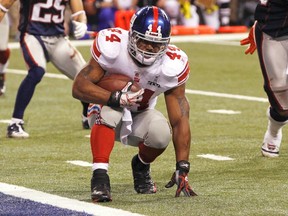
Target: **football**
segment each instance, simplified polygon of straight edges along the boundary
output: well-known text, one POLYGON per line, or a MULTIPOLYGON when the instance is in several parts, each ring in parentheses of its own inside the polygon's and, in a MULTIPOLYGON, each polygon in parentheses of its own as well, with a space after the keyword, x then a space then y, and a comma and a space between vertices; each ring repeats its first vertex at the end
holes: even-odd
MULTIPOLYGON (((121 74, 111 74, 103 77, 97 84, 98 86, 111 92, 122 90, 129 81, 133 81, 133 79, 125 75, 121 74)), ((131 91, 135 92, 139 90, 140 90, 140 88, 138 84, 134 82, 131 88, 131 91)))

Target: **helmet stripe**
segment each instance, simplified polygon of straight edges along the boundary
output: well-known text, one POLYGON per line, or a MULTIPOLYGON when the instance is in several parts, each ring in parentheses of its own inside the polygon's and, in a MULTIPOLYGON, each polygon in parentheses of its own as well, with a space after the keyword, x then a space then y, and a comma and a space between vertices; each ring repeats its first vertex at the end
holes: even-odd
POLYGON ((159 11, 157 7, 153 6, 153 10, 154 20, 152 28, 152 32, 157 32, 158 25, 158 21, 159 11))

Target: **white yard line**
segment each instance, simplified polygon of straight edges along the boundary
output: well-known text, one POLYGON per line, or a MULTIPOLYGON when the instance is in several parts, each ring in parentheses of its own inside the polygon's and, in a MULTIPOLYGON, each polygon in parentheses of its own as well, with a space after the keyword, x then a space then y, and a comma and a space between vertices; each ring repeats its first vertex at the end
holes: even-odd
POLYGON ((0 123, 8 124, 12 121, 10 120, 4 120, 2 119, 1 118, 0 123))
POLYGON ((92 167, 92 164, 88 162, 84 161, 76 160, 73 160, 69 161, 65 161, 68 163, 79 166, 86 167, 92 167))
MULTIPOLYGON (((209 96, 218 97, 235 99, 252 101, 261 102, 267 102, 269 101, 265 98, 256 97, 250 96, 246 96, 233 94, 221 93, 206 91, 196 90, 186 89, 186 93, 191 94, 209 96)), ((50 73, 46 72, 44 76, 50 78, 64 79, 68 79, 65 75, 59 74, 50 73)), ((7 73, 9 73, 25 75, 27 74, 27 71, 23 70, 7 69, 7 73)))
MULTIPOLYGON (((68 79, 66 80, 70 79, 66 76, 62 74, 47 73, 47 72, 43 75, 46 77, 52 78, 63 79, 68 79)), ((14 74, 27 75, 27 71, 26 70, 14 69, 6 69, 6 72, 9 73, 14 74)))
POLYGON ((222 114, 233 115, 237 114, 241 114, 241 111, 228 110, 224 109, 220 109, 218 110, 207 110, 207 112, 211 113, 222 114))
POLYGON ((222 161, 234 160, 234 159, 229 157, 217 155, 211 154, 201 154, 203 155, 198 155, 196 156, 201 157, 203 158, 215 160, 222 161))
POLYGON ((86 202, 54 195, 31 189, 14 185, 3 183, 0 182, 0 192, 9 195, 24 199, 30 200, 44 204, 51 205, 57 207, 85 213, 100 216, 143 216, 143 215, 122 210, 108 207, 86 202))
POLYGON ((221 93, 206 91, 196 90, 186 89, 186 93, 191 94, 201 95, 208 96, 218 97, 227 98, 243 100, 253 101, 260 102, 267 102, 269 101, 265 98, 249 96, 246 96, 234 94, 221 93))

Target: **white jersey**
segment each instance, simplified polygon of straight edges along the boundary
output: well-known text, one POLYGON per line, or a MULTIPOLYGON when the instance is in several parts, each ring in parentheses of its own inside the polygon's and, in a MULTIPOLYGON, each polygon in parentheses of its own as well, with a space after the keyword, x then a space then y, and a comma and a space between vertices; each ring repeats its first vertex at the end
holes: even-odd
POLYGON ((190 70, 187 55, 180 49, 173 45, 169 45, 167 50, 163 57, 150 66, 141 67, 136 64, 128 52, 128 31, 118 28, 112 28, 100 31, 95 39, 91 49, 92 56, 106 72, 106 74, 117 73, 123 74, 128 76, 136 82, 138 83, 141 88, 145 89, 143 96, 143 99, 138 110, 142 110, 147 108, 152 109, 156 106, 157 96, 184 83, 188 80, 190 70))

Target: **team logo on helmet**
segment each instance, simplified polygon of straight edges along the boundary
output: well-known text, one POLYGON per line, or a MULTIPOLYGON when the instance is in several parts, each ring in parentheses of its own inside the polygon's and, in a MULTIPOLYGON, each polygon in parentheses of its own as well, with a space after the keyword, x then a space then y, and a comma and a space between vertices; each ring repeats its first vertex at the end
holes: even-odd
POLYGON ((148 27, 148 29, 145 34, 146 35, 156 37, 162 38, 161 27, 162 26, 158 26, 157 28, 157 32, 153 32, 152 29, 152 25, 151 23, 148 27))

